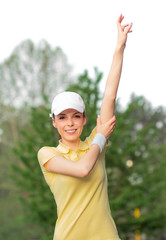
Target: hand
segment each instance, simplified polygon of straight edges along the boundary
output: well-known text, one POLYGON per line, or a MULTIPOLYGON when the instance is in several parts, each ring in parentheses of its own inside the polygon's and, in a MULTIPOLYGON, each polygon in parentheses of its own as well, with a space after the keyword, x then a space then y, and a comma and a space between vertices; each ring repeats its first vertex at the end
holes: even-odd
POLYGON ((118 19, 117 21, 118 35, 118 45, 121 47, 125 47, 127 39, 128 32, 129 33, 133 32, 132 31, 131 29, 132 27, 132 23, 128 24, 121 25, 122 22, 124 18, 125 17, 121 14, 118 19))
POLYGON ((114 116, 108 121, 104 123, 101 122, 101 118, 102 117, 98 116, 97 121, 97 127, 96 132, 99 133, 103 134, 107 140, 113 132, 114 128, 115 128, 116 120, 115 116, 114 116))

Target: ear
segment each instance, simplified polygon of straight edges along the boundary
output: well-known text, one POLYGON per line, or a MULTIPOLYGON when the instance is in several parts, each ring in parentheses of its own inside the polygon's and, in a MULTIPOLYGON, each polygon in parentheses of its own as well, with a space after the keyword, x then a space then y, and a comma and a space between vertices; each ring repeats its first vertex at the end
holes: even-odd
POLYGON ((52 121, 54 127, 57 128, 55 120, 55 118, 53 118, 52 121))
POLYGON ((87 122, 87 119, 85 115, 83 121, 83 126, 85 126, 87 122))

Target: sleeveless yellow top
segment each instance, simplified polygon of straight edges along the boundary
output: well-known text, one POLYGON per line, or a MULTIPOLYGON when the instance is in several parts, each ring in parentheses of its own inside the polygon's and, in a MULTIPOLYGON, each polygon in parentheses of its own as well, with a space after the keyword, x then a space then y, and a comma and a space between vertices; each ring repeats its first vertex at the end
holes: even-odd
POLYGON ((72 161, 78 161, 89 149, 95 133, 95 128, 89 137, 85 141, 81 141, 79 148, 75 151, 60 142, 59 143, 58 147, 44 147, 39 150, 38 155, 38 159, 46 181, 50 188, 54 196, 57 206, 57 211, 58 217, 56 223, 53 240, 119 240, 119 238, 114 221, 113 221, 110 210, 107 192, 107 177, 105 167, 105 150, 101 153, 94 167, 88 176, 80 178, 53 173, 46 170, 43 166, 48 160, 56 156, 62 156, 72 161))

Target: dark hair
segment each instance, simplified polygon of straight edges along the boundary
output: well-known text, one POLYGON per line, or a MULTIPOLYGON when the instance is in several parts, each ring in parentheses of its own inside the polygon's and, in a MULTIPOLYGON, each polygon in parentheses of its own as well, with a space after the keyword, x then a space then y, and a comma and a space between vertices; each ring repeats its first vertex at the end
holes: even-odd
POLYGON ((55 118, 55 114, 53 113, 52 115, 52 119, 54 119, 55 118))

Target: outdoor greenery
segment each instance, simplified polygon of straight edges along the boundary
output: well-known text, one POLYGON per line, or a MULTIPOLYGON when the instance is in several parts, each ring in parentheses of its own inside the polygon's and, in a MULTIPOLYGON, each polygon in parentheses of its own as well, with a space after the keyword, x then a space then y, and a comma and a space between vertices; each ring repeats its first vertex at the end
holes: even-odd
MULTIPOLYGON (((90 77, 88 71, 85 71, 76 78, 71 76, 71 68, 64 53, 60 48, 52 49, 48 43, 43 41, 36 45, 31 41, 27 40, 20 44, 6 61, 0 65, 0 111, 1 115, 0 122, 0 200, 1 207, 0 222, 1 226, 0 233, 0 239, 11 240, 51 240, 53 235, 57 215, 55 201, 43 177, 37 158, 37 152, 43 146, 56 146, 58 142, 58 135, 49 117, 51 99, 56 93, 62 90, 77 91, 83 98, 86 105, 87 124, 81 137, 83 139, 88 135, 95 125, 101 102, 102 96, 99 85, 104 83, 101 72, 94 68, 94 77, 90 77)), ((166 152, 166 111, 163 107, 154 108, 144 96, 135 96, 133 93, 128 104, 124 109, 117 100, 116 111, 116 127, 113 134, 110 138, 106 154, 106 166, 108 177, 108 192, 112 214, 115 220, 121 239, 126 240, 134 240, 135 231, 139 230, 145 240, 164 240, 166 236, 166 164, 165 160, 166 152)))

